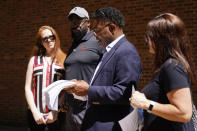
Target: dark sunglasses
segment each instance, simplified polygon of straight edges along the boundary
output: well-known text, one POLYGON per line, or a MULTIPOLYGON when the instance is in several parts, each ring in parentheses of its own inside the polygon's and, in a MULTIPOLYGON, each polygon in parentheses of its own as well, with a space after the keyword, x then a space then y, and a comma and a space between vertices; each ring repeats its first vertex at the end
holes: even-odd
POLYGON ((50 39, 50 41, 54 41, 56 39, 54 35, 52 35, 48 37, 41 38, 42 42, 48 42, 50 39))

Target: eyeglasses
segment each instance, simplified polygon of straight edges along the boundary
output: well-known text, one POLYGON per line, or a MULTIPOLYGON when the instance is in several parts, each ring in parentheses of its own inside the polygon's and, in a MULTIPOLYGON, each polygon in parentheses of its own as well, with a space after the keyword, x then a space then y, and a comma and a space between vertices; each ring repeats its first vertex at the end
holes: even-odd
POLYGON ((100 29, 98 28, 93 29, 94 33, 96 34, 100 33, 103 29, 111 24, 112 23, 109 23, 105 25, 101 28, 100 29))
POLYGON ((52 35, 48 37, 41 38, 42 42, 48 42, 50 39, 50 41, 54 41, 56 39, 54 35, 52 35))

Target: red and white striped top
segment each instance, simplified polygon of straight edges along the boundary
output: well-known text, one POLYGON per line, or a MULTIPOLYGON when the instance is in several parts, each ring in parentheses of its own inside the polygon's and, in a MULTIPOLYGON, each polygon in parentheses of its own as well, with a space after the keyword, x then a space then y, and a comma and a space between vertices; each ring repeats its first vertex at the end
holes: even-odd
POLYGON ((64 71, 60 65, 55 61, 55 62, 48 63, 45 57, 43 56, 44 57, 39 56, 35 56, 34 58, 33 73, 33 93, 34 99, 36 106, 40 112, 45 113, 49 112, 47 105, 46 107, 46 102, 44 93, 41 91, 49 86, 52 82, 58 80, 62 79, 64 75, 64 71))

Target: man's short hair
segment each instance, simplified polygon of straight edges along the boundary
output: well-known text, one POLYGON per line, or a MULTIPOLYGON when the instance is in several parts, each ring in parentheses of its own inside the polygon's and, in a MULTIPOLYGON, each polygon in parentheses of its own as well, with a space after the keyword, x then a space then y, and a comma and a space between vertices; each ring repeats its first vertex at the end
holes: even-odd
POLYGON ((93 13, 92 17, 94 18, 92 19, 98 19, 100 21, 109 21, 122 28, 125 24, 123 15, 122 14, 118 9, 111 7, 104 7, 106 8, 101 8, 95 11, 97 12, 93 13))

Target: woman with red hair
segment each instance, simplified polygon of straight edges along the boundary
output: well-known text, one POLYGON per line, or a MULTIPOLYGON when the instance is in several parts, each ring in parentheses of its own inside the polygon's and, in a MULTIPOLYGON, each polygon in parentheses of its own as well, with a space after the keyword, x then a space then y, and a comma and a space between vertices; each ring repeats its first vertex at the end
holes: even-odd
POLYGON ((28 124, 30 131, 44 131, 46 127, 50 131, 56 131, 58 126, 57 125, 57 112, 49 110, 46 104, 45 95, 42 91, 44 89, 53 82, 62 78, 64 74, 63 63, 64 60, 66 56, 62 51, 60 48, 60 41, 57 33, 56 32, 52 27, 48 26, 41 26, 36 36, 36 43, 32 51, 32 53, 28 66, 26 74, 25 93, 26 98, 28 105, 28 111, 27 115, 28 119, 28 124))

